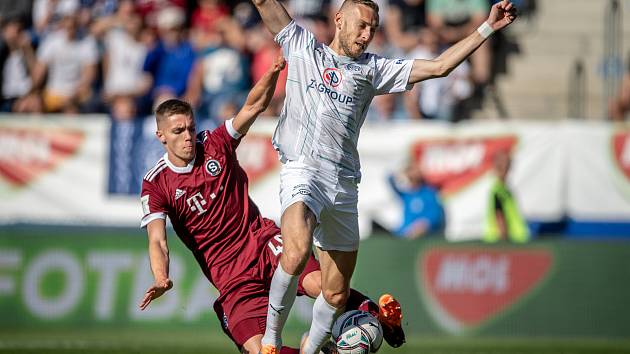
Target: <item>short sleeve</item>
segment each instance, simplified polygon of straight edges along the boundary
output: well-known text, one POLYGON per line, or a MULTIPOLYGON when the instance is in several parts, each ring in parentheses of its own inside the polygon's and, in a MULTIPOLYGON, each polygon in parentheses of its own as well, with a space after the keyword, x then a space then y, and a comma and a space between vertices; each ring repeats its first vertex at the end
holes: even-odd
POLYGON ((314 35, 300 26, 293 20, 289 24, 276 35, 275 40, 282 49, 285 57, 290 57, 290 54, 296 51, 310 47, 314 47, 316 43, 314 35))
POLYGON ((232 120, 228 120, 222 125, 212 131, 204 131, 198 134, 198 141, 202 142, 204 149, 208 150, 210 145, 214 145, 214 148, 221 146, 225 147, 228 152, 234 153, 236 149, 242 140, 242 136, 237 133, 232 126, 232 120))
POLYGON ((156 184, 145 179, 142 184, 141 201, 143 216, 141 222, 141 228, 145 228, 151 221, 158 219, 166 220, 167 208, 167 203, 163 193, 159 189, 156 184))
POLYGON ((413 64, 413 60, 397 59, 389 59, 374 55, 375 65, 375 72, 373 81, 373 85, 377 95, 401 92, 411 89, 414 85, 408 84, 409 78, 413 64))

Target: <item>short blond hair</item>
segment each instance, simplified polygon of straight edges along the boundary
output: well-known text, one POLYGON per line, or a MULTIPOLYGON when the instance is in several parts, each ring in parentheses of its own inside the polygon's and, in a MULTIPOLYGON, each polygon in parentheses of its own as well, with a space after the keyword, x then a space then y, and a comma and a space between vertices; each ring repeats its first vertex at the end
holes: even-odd
POLYGON ((341 6, 340 11, 351 5, 363 5, 368 7, 375 11, 378 15, 379 11, 379 5, 375 2, 372 0, 345 0, 341 6))

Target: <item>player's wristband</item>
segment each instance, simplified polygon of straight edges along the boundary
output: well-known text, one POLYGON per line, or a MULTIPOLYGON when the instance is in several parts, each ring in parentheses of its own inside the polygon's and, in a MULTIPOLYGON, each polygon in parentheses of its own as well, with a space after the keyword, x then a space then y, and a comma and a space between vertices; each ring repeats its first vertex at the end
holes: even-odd
POLYGON ((486 22, 479 26, 477 30, 481 36, 485 39, 486 39, 491 35, 494 33, 494 29, 486 22))

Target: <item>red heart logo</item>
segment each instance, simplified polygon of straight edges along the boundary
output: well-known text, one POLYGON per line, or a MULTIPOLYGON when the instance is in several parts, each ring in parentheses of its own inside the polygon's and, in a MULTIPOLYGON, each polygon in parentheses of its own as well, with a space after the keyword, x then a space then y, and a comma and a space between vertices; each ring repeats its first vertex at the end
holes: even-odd
POLYGON ((630 130, 625 132, 620 132, 614 135, 612 139, 612 143, 614 156, 618 166, 622 171, 628 180, 630 180, 630 130))
POLYGON ((517 142, 517 138, 513 136, 470 139, 452 139, 421 141, 416 142, 411 148, 411 156, 423 169, 426 178, 429 183, 439 188, 445 194, 453 193, 465 187, 492 168, 495 154, 501 151, 511 151, 517 142))
POLYGON ((279 167, 278 155, 271 142, 271 138, 269 135, 255 134, 250 133, 244 137, 237 150, 238 158, 240 165, 246 172, 252 184, 259 180, 279 167))
POLYGON ((84 132, 70 129, 56 129, 46 130, 35 128, 22 128, 0 127, 0 176, 11 185, 21 187, 29 184, 39 177, 49 172, 58 166, 69 157, 74 155, 84 139, 84 132))
POLYGON ((446 331, 457 333, 478 326, 514 305, 533 290, 547 275, 553 262, 553 256, 549 251, 542 249, 515 249, 511 250, 486 248, 434 248, 425 252, 418 265, 421 274, 424 298, 433 317, 446 331))

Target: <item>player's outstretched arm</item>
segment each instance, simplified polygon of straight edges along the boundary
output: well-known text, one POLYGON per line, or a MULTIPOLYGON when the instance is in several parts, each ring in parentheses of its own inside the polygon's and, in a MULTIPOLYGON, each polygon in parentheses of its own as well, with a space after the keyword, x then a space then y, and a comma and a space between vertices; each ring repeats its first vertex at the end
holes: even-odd
POLYGON ((252 0, 252 1, 258 10, 263 21, 274 37, 284 28, 290 23, 292 19, 282 4, 275 0, 252 0))
POLYGON ((477 49, 487 38, 492 32, 497 31, 511 24, 517 18, 516 9, 509 0, 504 0, 492 6, 489 17, 485 23, 477 30, 451 47, 436 58, 432 60, 415 60, 413 64, 409 80, 409 84, 413 84, 428 79, 446 76, 477 49))
POLYGON ((140 309, 143 310, 155 299, 159 297, 167 291, 172 288, 173 284, 168 276, 169 272, 169 253, 166 236, 165 219, 157 219, 152 221, 147 225, 147 229, 149 242, 149 255, 151 268, 154 278, 154 284, 149 287, 139 305, 140 309))
POLYGON ((267 109, 275 91, 276 86, 279 74, 284 68, 286 63, 283 57, 278 57, 270 68, 256 84, 251 90, 248 95, 245 103, 232 122, 233 128, 240 134, 246 134, 253 123, 260 114, 267 109))

